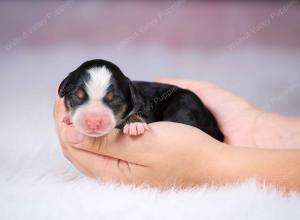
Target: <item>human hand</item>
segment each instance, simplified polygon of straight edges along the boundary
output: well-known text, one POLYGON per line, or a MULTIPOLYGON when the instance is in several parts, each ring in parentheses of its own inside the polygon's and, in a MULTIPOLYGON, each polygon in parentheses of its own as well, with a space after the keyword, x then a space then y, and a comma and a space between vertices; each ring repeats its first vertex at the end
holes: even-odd
POLYGON ((213 158, 217 155, 222 155, 217 152, 221 149, 223 144, 215 140, 200 130, 190 126, 169 122, 152 123, 148 132, 138 137, 131 137, 123 134, 116 129, 108 135, 98 138, 87 137, 77 132, 72 125, 64 123, 63 120, 66 113, 63 100, 57 97, 54 108, 54 116, 57 132, 64 154, 73 164, 76 168, 86 175, 106 181, 140 184, 144 183, 161 187, 173 185, 180 186, 192 186, 209 182, 212 174, 211 167, 219 159, 213 158))
POLYGON ((229 144, 235 145, 246 146, 255 146, 256 144, 255 136, 256 128, 256 123, 258 119, 262 114, 262 112, 249 103, 245 99, 241 97, 205 81, 198 81, 184 80, 172 78, 163 78, 159 82, 174 84, 178 86, 192 91, 199 96, 206 106, 213 114, 217 120, 221 130, 225 136, 225 142, 229 144))
MULTIPOLYGON (((251 178, 255 178, 260 182, 282 187, 286 189, 299 191, 300 182, 299 169, 299 150, 266 150, 234 147, 219 142, 197 129, 186 125, 167 122, 163 122, 150 124, 150 131, 139 137, 130 137, 122 134, 119 130, 115 130, 109 135, 99 138, 86 137, 77 132, 72 125, 63 122, 66 113, 62 99, 57 98, 54 108, 54 118, 57 131, 64 154, 80 171, 86 175, 106 181, 128 183, 139 185, 144 183, 153 186, 163 187, 176 186, 184 187, 205 184, 212 184, 217 185, 245 180, 251 178)), ((209 88, 217 94, 218 89, 209 88)), ((235 97, 227 93, 229 99, 235 97)), ((236 97, 237 104, 240 98, 236 97)))
POLYGON ((300 133, 300 118, 291 118, 265 112, 257 108, 241 97, 235 94, 225 90, 217 86, 205 81, 195 81, 172 78, 164 78, 159 81, 163 83, 173 84, 183 88, 189 89, 199 96, 206 106, 213 114, 217 120, 221 130, 225 136, 225 143, 237 146, 255 147, 264 148, 300 148, 300 135, 296 135, 300 133))

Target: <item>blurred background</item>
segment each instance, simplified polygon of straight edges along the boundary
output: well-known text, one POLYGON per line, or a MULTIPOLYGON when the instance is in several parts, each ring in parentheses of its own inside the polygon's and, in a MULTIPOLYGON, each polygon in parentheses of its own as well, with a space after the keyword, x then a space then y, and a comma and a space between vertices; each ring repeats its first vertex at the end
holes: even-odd
POLYGON ((130 78, 138 80, 156 80, 164 75, 191 79, 208 80, 245 97, 258 106, 269 111, 290 115, 299 115, 300 111, 300 8, 297 0, 285 1, 231 1, 226 3, 219 1, 201 1, 183 0, 161 1, 77 1, 73 0, 53 1, 0 1, 0 23, 1 27, 0 46, 0 63, 1 69, 0 82, 1 112, 0 120, 2 121, 1 134, 10 133, 30 124, 35 132, 49 132, 48 124, 52 124, 51 114, 56 85, 70 72, 88 59, 101 58, 115 62, 130 78), (6 127, 10 123, 10 130, 6 127))

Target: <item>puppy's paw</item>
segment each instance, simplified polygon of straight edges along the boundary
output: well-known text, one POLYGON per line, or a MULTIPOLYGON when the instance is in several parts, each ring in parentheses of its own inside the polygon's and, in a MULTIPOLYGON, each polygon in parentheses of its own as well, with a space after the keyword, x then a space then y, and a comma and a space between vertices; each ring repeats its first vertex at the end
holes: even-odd
POLYGON ((71 120, 69 116, 65 116, 63 119, 63 123, 67 124, 68 125, 72 125, 72 124, 71 120))
POLYGON ((140 122, 135 122, 131 123, 128 123, 124 126, 123 131, 124 134, 133 136, 137 136, 142 134, 148 130, 149 130, 149 128, 147 124, 148 123, 140 122))

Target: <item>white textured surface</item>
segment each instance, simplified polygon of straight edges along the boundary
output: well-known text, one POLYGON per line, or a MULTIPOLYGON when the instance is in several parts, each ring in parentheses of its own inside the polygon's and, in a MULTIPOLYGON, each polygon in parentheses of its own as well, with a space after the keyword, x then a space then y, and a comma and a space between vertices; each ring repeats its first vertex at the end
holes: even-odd
POLYGON ((155 46, 142 49, 130 49, 117 53, 108 53, 108 49, 103 48, 95 49, 54 48, 37 51, 24 50, 0 53, 1 74, 0 79, 0 98, 1 102, 0 127, 1 142, 0 147, 0 200, 1 220, 12 219, 165 219, 296 219, 300 219, 300 197, 294 194, 289 197, 282 196, 274 190, 261 189, 252 182, 236 186, 230 186, 218 189, 208 189, 204 187, 188 191, 167 191, 163 193, 152 189, 137 189, 123 186, 99 185, 93 181, 81 176, 63 157, 55 136, 51 115, 55 84, 87 58, 106 58, 116 62, 131 78, 151 80, 164 75, 210 80, 245 96, 258 105, 263 106, 274 111, 289 114, 299 114, 300 110, 299 80, 300 60, 299 54, 280 51, 266 51, 251 49, 227 53, 203 54, 190 51, 183 51, 177 54, 155 46))

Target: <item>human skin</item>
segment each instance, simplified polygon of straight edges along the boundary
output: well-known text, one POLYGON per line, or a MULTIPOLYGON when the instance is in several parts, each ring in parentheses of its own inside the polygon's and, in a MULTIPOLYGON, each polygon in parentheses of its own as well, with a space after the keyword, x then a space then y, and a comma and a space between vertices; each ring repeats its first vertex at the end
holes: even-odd
POLYGON ((226 138, 225 142, 231 145, 248 147, 265 148, 300 148, 300 117, 287 117, 262 111, 243 98, 208 82, 204 81, 195 81, 170 78, 166 78, 159 80, 162 82, 176 85, 183 88, 190 89, 201 98, 204 103, 216 118, 226 138))
POLYGON ((194 186, 205 184, 214 185, 220 185, 242 181, 253 177, 259 182, 289 190, 300 191, 300 149, 300 142, 299 138, 300 128, 300 119, 280 116, 263 112, 259 110, 242 98, 207 82, 197 82, 173 79, 163 79, 162 82, 168 82, 193 91, 202 99, 204 103, 214 114, 226 138, 225 143, 220 143, 203 132, 191 126, 169 122, 161 122, 149 124, 150 130, 141 136, 137 137, 126 136, 116 129, 108 135, 100 138, 92 138, 79 134, 72 125, 63 124, 64 115, 66 114, 62 99, 58 97, 55 103, 54 112, 55 123, 59 139, 65 156, 85 175, 105 181, 128 183, 137 185, 144 184, 160 187, 179 186, 179 187, 194 186), (282 149, 262 149, 264 148, 284 148, 282 149))

